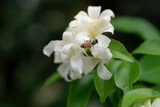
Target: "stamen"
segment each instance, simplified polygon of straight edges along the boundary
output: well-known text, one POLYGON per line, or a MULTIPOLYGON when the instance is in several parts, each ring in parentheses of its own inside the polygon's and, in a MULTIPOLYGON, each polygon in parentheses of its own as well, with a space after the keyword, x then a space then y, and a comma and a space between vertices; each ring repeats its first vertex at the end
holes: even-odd
POLYGON ((94 61, 100 60, 99 59, 95 57, 91 59, 95 60, 94 61))
POLYGON ((95 32, 96 31, 92 30, 90 32, 93 36, 95 32))

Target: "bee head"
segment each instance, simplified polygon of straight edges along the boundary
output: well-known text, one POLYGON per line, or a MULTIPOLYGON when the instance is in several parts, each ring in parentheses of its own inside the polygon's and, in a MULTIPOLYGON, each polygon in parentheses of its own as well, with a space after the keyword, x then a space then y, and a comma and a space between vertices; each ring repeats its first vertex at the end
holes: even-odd
POLYGON ((96 39, 94 39, 91 43, 94 45, 98 43, 98 40, 96 39))
POLYGON ((99 40, 95 39, 95 42, 98 43, 98 41, 99 40))
POLYGON ((84 44, 83 44, 79 47, 84 48, 85 48, 84 44))

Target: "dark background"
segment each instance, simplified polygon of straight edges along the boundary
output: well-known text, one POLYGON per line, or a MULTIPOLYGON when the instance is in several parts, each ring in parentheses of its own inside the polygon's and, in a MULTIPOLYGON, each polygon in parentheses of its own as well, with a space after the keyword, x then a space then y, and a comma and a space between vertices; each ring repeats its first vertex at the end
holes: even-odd
MULTIPOLYGON (((49 75, 56 71, 58 64, 53 64, 53 55, 49 58, 45 56, 42 52, 43 47, 51 40, 61 39, 62 34, 70 22, 77 13, 81 10, 86 11, 89 5, 97 6, 102 5, 102 10, 107 9, 112 9, 117 17, 122 15, 135 16, 144 18, 148 20, 152 23, 158 28, 160 28, 160 0, 1 0, 0 3, 0 107, 65 107, 67 99, 68 84, 63 79, 49 86, 42 90, 41 88, 44 82, 49 75)), ((126 36, 129 34, 124 34, 115 31, 116 39, 120 40, 127 48, 130 51, 136 47, 142 40, 134 35, 129 37, 126 36)), ((89 102, 88 107, 102 107, 107 106, 105 104, 111 105, 107 102, 104 104, 100 104, 98 96, 95 90, 92 94, 92 98, 89 102)))

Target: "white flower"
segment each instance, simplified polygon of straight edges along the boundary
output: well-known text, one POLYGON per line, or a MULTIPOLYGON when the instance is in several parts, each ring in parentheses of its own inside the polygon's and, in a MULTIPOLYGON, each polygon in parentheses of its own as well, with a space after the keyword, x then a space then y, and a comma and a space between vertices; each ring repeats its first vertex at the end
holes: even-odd
POLYGON ((105 80, 106 80, 110 79, 112 75, 104 65, 106 63, 112 58, 112 55, 109 49, 108 48, 110 41, 111 40, 107 37, 103 35, 98 35, 96 39, 98 40, 98 44, 97 44, 93 47, 91 48, 91 52, 94 57, 94 58, 99 64, 97 70, 99 77, 105 80))
POLYGON ((104 65, 106 63, 112 58, 112 55, 108 47, 110 42, 110 39, 102 34, 102 33, 106 32, 110 32, 113 33, 114 29, 110 22, 112 16, 113 17, 114 17, 114 13, 110 10, 108 9, 104 10, 100 15, 101 7, 99 6, 96 7, 90 6, 88 8, 88 15, 85 11, 81 11, 75 16, 75 20, 72 21, 67 29, 63 34, 63 36, 62 40, 57 40, 49 42, 49 44, 44 47, 43 52, 43 53, 49 57, 54 51, 54 63, 62 63, 57 69, 61 76, 67 81, 75 80, 76 79, 80 79, 83 73, 87 75, 90 72, 95 68, 98 63, 97 70, 98 76, 103 79, 106 80, 110 79, 112 75, 104 65), (95 39, 99 42, 86 49, 81 47, 87 41, 95 40, 95 39), (90 51, 91 55, 86 52, 90 51))
POLYGON ((112 16, 113 17, 114 17, 114 13, 109 9, 104 10, 100 15, 101 7, 99 6, 89 6, 88 9, 88 16, 86 12, 82 11, 79 12, 75 17, 76 20, 71 21, 69 25, 72 28, 74 28, 74 31, 77 32, 85 32, 83 31, 90 33, 93 37, 91 38, 95 38, 95 36, 101 34, 105 32, 111 32, 113 35, 114 28, 111 24, 110 21, 112 16))
POLYGON ((91 20, 104 19, 107 21, 110 21, 111 19, 111 17, 115 17, 115 16, 112 10, 108 9, 104 10, 100 15, 101 10, 101 6, 89 6, 88 9, 88 15, 86 12, 82 11, 79 12, 75 17, 75 19, 80 20, 78 19, 83 19, 84 17, 87 18, 91 19, 91 20))
POLYGON ((97 71, 100 78, 106 80, 110 79, 112 75, 104 65, 106 63, 112 58, 112 55, 109 49, 108 48, 110 41, 111 40, 107 37, 103 35, 98 35, 96 39, 98 40, 98 44, 97 44, 92 47, 91 48, 91 52, 93 56, 94 57, 83 57, 84 63, 84 65, 87 65, 87 67, 84 67, 83 70, 84 73, 87 74, 91 71, 92 71, 94 67, 98 64, 99 64, 97 68, 97 71))
POLYGON ((156 98, 153 102, 152 105, 150 99, 145 102, 144 105, 134 105, 134 107, 160 107, 160 98, 156 98))
POLYGON ((70 73, 70 77, 73 81, 73 79, 81 78, 83 66, 83 62, 81 56, 82 58, 83 52, 85 53, 84 49, 80 48, 80 45, 76 38, 74 38, 71 32, 64 32, 63 35, 63 40, 51 41, 48 45, 44 47, 43 52, 45 55, 49 56, 51 55, 53 51, 55 51, 55 55, 54 62, 57 63, 63 63, 58 67, 58 71, 61 75, 61 76, 65 78, 66 81, 70 81, 70 78, 69 80, 68 76, 70 73))

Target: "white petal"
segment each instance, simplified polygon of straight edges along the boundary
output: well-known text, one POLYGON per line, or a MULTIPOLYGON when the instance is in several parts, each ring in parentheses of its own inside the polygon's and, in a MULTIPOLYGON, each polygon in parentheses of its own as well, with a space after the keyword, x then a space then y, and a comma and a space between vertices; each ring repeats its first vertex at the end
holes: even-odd
POLYGON ((69 63, 70 59, 70 56, 64 53, 61 53, 61 58, 62 62, 69 63))
POLYGON ((108 47, 111 40, 109 40, 111 39, 106 36, 102 35, 99 35, 95 38, 98 40, 98 44, 105 46, 103 47, 108 47))
POLYGON ((94 45, 91 49, 91 52, 94 57, 99 57, 100 54, 104 52, 102 47, 98 44, 94 45))
POLYGON ((93 19, 95 19, 99 18, 100 13, 101 9, 101 6, 89 6, 88 8, 88 12, 89 16, 93 19))
POLYGON ((69 68, 69 64, 62 64, 57 68, 59 69, 57 69, 60 74, 63 78, 66 78, 64 79, 68 82, 72 81, 68 78, 69 71, 70 69, 69 68))
POLYGON ((107 27, 106 25, 106 29, 105 32, 109 32, 113 34, 114 34, 114 28, 112 24, 111 23, 108 23, 107 27))
POLYGON ((151 107, 160 107, 160 98, 156 98, 153 102, 151 107))
POLYGON ((61 63, 62 61, 61 56, 61 52, 55 52, 54 55, 54 63, 61 63))
POLYGON ((94 25, 95 27, 95 33, 96 31, 95 35, 97 35, 101 34, 105 32, 108 32, 108 29, 110 29, 110 23, 105 21, 104 19, 100 19, 95 22, 92 22, 96 24, 94 25))
POLYGON ((148 100, 144 103, 144 107, 151 107, 151 102, 152 101, 148 100))
POLYGON ((98 62, 94 60, 93 61, 93 57, 83 57, 83 66, 84 64, 83 70, 84 74, 87 74, 92 71, 97 64, 98 62))
POLYGON ((104 47, 99 44, 94 45, 91 49, 91 52, 93 56, 100 59, 102 61, 100 62, 107 63, 112 57, 112 55, 109 49, 104 47))
POLYGON ((43 53, 47 56, 49 57, 52 53, 54 51, 61 51, 63 43, 62 42, 62 41, 57 40, 55 41, 50 41, 43 49, 43 53))
POLYGON ((75 38, 75 42, 80 44, 80 45, 84 43, 86 41, 91 39, 88 37, 89 32, 88 34, 88 32, 81 32, 77 34, 75 38))
POLYGON ((63 41, 65 42, 69 42, 73 41, 73 39, 72 32, 68 32, 66 30, 63 34, 63 41))
POLYGON ((79 23, 83 23, 85 26, 89 23, 94 22, 93 19, 92 19, 89 17, 85 17, 79 21, 79 23))
POLYGON ((73 72, 73 70, 70 74, 70 78, 73 80, 82 78, 81 77, 81 73, 77 72, 73 72))
POLYGON ((70 62, 71 68, 72 68, 74 72, 79 72, 76 74, 82 74, 83 64, 82 58, 80 56, 76 55, 74 55, 73 57, 72 55, 70 62))
POLYGON ((62 50, 65 54, 69 54, 71 47, 75 46, 74 45, 74 43, 69 43, 65 45, 64 46, 62 49, 62 50))
POLYGON ((74 20, 69 23, 69 27, 73 28, 71 27, 77 27, 78 25, 78 21, 76 20, 74 20))
POLYGON ((95 30, 97 33, 97 34, 101 34, 105 32, 109 32, 113 34, 114 28, 111 23, 106 21, 107 20, 102 19, 98 19, 100 20, 96 21, 95 30))
POLYGON ((88 16, 86 12, 82 11, 81 11, 74 17, 76 19, 80 19, 84 17, 88 16))
POLYGON ((100 18, 102 18, 106 20, 106 21, 110 21, 111 17, 115 17, 115 16, 112 10, 108 9, 104 10, 100 15, 100 18))
POLYGON ((112 75, 105 66, 101 63, 98 65, 97 71, 98 75, 101 79, 108 80, 110 79, 112 75))

